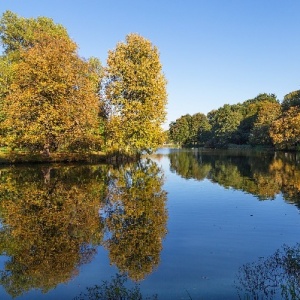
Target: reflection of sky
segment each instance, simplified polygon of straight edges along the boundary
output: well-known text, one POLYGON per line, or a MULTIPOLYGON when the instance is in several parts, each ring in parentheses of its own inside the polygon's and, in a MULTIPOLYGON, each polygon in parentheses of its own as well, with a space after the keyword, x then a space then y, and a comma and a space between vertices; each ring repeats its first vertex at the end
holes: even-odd
MULTIPOLYGON (((166 181, 164 187, 168 194, 168 233, 163 245, 162 258, 157 274, 153 274, 154 285, 162 292, 162 299, 178 299, 177 296, 187 297, 185 289, 189 291, 192 298, 197 300, 200 296, 204 299, 238 299, 233 286, 237 270, 242 264, 255 260, 259 257, 270 255, 284 244, 293 245, 299 241, 300 220, 298 211, 294 205, 290 205, 285 202, 281 195, 276 196, 274 201, 260 201, 252 195, 232 189, 227 189, 206 179, 200 182, 194 179, 185 179, 175 173, 169 171, 169 159, 165 157, 159 160, 159 164, 163 166, 166 177, 166 181)), ((148 286, 149 291, 154 286, 152 282, 148 286)), ((149 282, 145 282, 146 287, 149 282)))

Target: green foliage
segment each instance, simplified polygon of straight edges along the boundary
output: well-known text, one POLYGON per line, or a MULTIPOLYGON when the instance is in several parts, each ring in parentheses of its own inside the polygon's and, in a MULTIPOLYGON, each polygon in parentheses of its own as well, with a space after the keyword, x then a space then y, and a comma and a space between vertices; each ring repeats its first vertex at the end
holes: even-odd
POLYGON ((190 128, 189 123, 191 116, 189 115, 184 115, 178 119, 174 122, 171 123, 169 128, 169 132, 171 140, 178 144, 183 145, 184 145, 188 144, 190 135, 190 128))
POLYGON ((69 38, 66 30, 63 26, 59 24, 55 24, 52 19, 44 17, 32 18, 26 18, 20 17, 16 14, 10 11, 4 12, 0 21, 0 38, 6 55, 12 60, 19 60, 19 52, 22 50, 27 50, 35 45, 39 41, 39 37, 35 34, 38 32, 42 32, 50 36, 58 38, 60 37, 69 38))
POLYGON ((290 92, 289 94, 285 95, 282 104, 282 110, 285 111, 289 110, 290 108, 295 106, 298 107, 300 106, 300 90, 295 90, 297 91, 290 92))
POLYGON ((229 144, 248 145, 260 145, 273 146, 273 141, 270 136, 270 128, 271 124, 280 114, 280 105, 277 98, 274 94, 260 94, 256 97, 237 104, 232 105, 226 104, 216 110, 212 110, 206 115, 199 113, 192 116, 188 115, 182 116, 175 121, 170 123, 169 130, 170 138, 175 142, 181 145, 204 145, 208 147, 219 148, 227 148, 229 144))
POLYGON ((209 121, 212 127, 211 131, 213 137, 211 143, 216 147, 226 147, 228 143, 232 142, 234 133, 236 132, 240 123, 242 119, 242 115, 240 111, 238 106, 230 105, 227 104, 212 113, 209 117, 209 121))
POLYGON ((211 126, 208 121, 207 117, 203 113, 198 113, 191 116, 188 114, 181 117, 174 122, 171 123, 169 127, 169 135, 171 140, 176 143, 182 145, 201 145, 205 144, 208 140, 210 136, 210 132, 211 126))

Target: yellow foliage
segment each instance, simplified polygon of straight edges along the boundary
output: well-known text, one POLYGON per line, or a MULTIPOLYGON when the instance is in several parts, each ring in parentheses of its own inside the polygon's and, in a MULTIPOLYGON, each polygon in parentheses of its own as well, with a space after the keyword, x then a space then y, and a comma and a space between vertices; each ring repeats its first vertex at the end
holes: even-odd
POLYGON ((141 280, 155 268, 159 263, 162 246, 162 241, 166 233, 167 212, 166 211, 166 192, 162 189, 163 179, 160 170, 156 164, 150 161, 143 161, 133 165, 128 165, 119 169, 114 169, 110 171, 110 182, 107 195, 108 203, 105 209, 107 213, 106 225, 111 234, 111 238, 107 240, 105 244, 109 251, 109 256, 112 264, 116 265, 120 271, 128 273, 130 278, 137 281, 141 280))
POLYGON ((164 137, 161 125, 165 121, 167 96, 166 89, 166 80, 162 72, 162 68, 159 58, 159 54, 157 48, 152 45, 151 42, 136 34, 131 34, 126 37, 126 43, 118 43, 115 51, 109 51, 106 74, 107 74, 106 99, 109 109, 107 112, 108 119, 107 128, 107 142, 108 150, 123 152, 130 154, 140 153, 143 151, 150 151, 154 149, 163 142, 164 137))
POLYGON ((28 49, 20 50, 20 60, 15 65, 15 77, 11 85, 9 94, 4 98, 3 111, 5 115, 5 119, 1 126, 6 133, 6 144, 12 147, 19 147, 26 148, 34 152, 43 150, 52 151, 67 149, 73 146, 80 147, 80 143, 87 144, 88 140, 93 144, 100 143, 100 136, 97 142, 94 137, 99 129, 98 119, 99 105, 99 100, 96 93, 95 78, 92 77, 93 73, 89 63, 80 59, 76 53, 76 44, 66 37, 52 36, 37 31, 38 40, 34 46, 28 49))

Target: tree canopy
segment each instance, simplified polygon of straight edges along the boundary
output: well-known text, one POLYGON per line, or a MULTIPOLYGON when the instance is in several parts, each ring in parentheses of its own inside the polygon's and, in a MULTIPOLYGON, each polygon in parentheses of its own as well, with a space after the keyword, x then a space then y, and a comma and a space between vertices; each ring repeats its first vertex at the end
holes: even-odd
POLYGON ((20 62, 15 65, 15 78, 10 87, 10 91, 4 100, 3 109, 5 117, 2 127, 6 133, 6 141, 9 146, 14 147, 27 148, 33 151, 36 150, 48 152, 76 147, 89 146, 101 143, 94 138, 97 136, 99 103, 94 82, 91 79, 93 75, 93 69, 89 68, 89 63, 82 60, 76 54, 76 45, 71 41, 60 37, 55 38, 40 32, 40 40, 27 51, 20 50, 20 62))
POLYGON ((165 108, 167 99, 166 86, 166 80, 162 71, 162 67, 160 62, 158 49, 148 40, 137 34, 128 34, 125 42, 118 43, 115 49, 109 52, 107 62, 105 89, 105 111, 107 119, 107 145, 109 151, 124 152, 128 154, 142 153, 144 151, 148 152, 154 149, 163 142, 163 130, 161 126, 165 119, 166 113, 165 108))
POLYGON ((299 132, 300 108, 300 91, 293 91, 285 96, 281 104, 274 94, 260 94, 253 98, 237 104, 227 104, 215 110, 210 111, 206 116, 204 114, 198 113, 193 116, 185 115, 170 123, 169 128, 169 139, 174 142, 184 146, 192 145, 219 148, 227 147, 232 144, 251 146, 261 146, 272 147, 276 149, 298 150, 300 146, 299 132), (198 123, 193 120, 195 116, 201 116, 198 123), (196 137, 195 133, 198 127, 198 133, 196 137))
POLYGON ((84 59, 78 55, 76 43, 71 39, 63 26, 46 17, 30 18, 23 18, 7 10, 0 19, 0 39, 3 52, 0 58, 0 145, 15 149, 20 149, 36 153, 43 153, 50 157, 52 152, 62 152, 104 150, 108 153, 122 153, 132 156, 138 156, 143 152, 151 152, 164 141, 165 135, 161 126, 165 119, 167 95, 166 90, 166 80, 162 71, 158 49, 148 40, 137 34, 128 34, 125 42, 119 42, 114 50, 109 51, 106 68, 102 67, 98 58, 84 59))

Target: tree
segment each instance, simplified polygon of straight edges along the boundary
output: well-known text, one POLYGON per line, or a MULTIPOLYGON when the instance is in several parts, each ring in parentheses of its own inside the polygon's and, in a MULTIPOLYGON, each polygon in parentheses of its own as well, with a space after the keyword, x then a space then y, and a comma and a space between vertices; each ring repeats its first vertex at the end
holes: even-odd
POLYGON ((199 143, 204 144, 208 140, 211 127, 206 116, 201 113, 197 113, 192 116, 188 114, 180 117, 175 122, 171 122, 169 126, 169 133, 171 140, 181 145, 194 145, 199 143))
POLYGON ((281 105, 282 110, 282 114, 278 118, 272 122, 270 129, 270 135, 274 144, 277 148, 282 149, 295 150, 299 146, 300 140, 299 136, 300 132, 299 127, 300 129, 300 91, 298 90, 290 93, 284 96, 284 99, 281 105))
POLYGON ((282 110, 285 111, 289 110, 292 107, 297 106, 295 107, 300 107, 300 90, 296 90, 296 91, 291 92, 284 96, 284 97, 283 101, 281 105, 282 105, 282 110))
POLYGON ((195 141, 200 144, 205 144, 208 140, 210 138, 210 134, 211 126, 209 123, 207 118, 206 115, 205 115, 201 113, 197 113, 192 116, 192 136, 195 141))
POLYGON ((169 126, 169 132, 171 140, 172 140, 176 143, 181 145, 185 145, 188 144, 190 137, 190 121, 191 117, 188 113, 187 115, 181 116, 180 118, 176 119, 176 121, 171 123, 169 126))
POLYGON ((32 18, 26 18, 20 17, 16 14, 10 11, 4 12, 0 21, 0 38, 4 49, 4 53, 8 56, 11 61, 19 61, 19 56, 20 50, 26 50, 30 48, 36 44, 39 40, 39 36, 34 33, 38 32, 42 32, 50 36, 55 37, 60 37, 69 38, 68 34, 66 30, 63 26, 59 24, 55 24, 52 19, 44 17, 32 18))
MULTIPOLYGON (((4 113, 3 112, 3 104, 5 96, 9 93, 9 86, 12 80, 13 74, 13 69, 6 56, 0 56, 0 123, 4 121, 5 117, 4 113)), ((0 138, 2 134, 3 134, 0 130, 0 138)))
POLYGON ((291 108, 283 112, 281 116, 273 122, 270 128, 270 135, 275 146, 280 149, 295 150, 300 143, 300 108, 296 106, 292 106, 291 108))
POLYGON ((99 100, 97 94, 96 78, 98 78, 92 63, 81 60, 76 53, 76 44, 67 38, 59 36, 52 36, 42 31, 35 32, 36 40, 35 44, 27 50, 19 49, 20 60, 14 67, 15 75, 8 94, 3 101, 4 120, 1 125, 2 129, 6 132, 5 143, 12 148, 17 147, 25 148, 33 152, 43 151, 48 155, 52 151, 95 146, 100 143, 100 139, 97 135, 99 128, 98 120, 99 106, 99 100))
MULTIPOLYGON (((251 133, 255 125, 254 125, 257 120, 258 116, 258 111, 261 110, 261 106, 265 103, 273 103, 269 106, 278 106, 279 102, 275 94, 260 93, 255 98, 247 100, 240 104, 239 105, 239 109, 243 116, 241 121, 235 134, 235 143, 240 144, 245 144, 254 143, 253 139, 253 135, 251 133)), ((259 141, 259 145, 260 144, 264 143, 257 138, 255 143, 259 141)), ((268 141, 267 143, 269 143, 269 139, 268 141)))
POLYGON ((57 37, 63 37, 67 39, 69 38, 67 31, 62 25, 54 23, 52 19, 44 17, 32 18, 26 18, 20 17, 16 14, 10 11, 5 11, 0 20, 0 39, 3 50, 3 54, 0 58, 0 98, 2 99, 9 91, 14 75, 13 68, 14 63, 20 62, 20 50, 26 51, 35 45, 38 40, 39 36, 34 33, 43 31, 42 32, 50 36, 57 37))
POLYGON ((237 105, 233 105, 225 104, 224 106, 215 111, 210 112, 208 115, 210 123, 212 127, 212 135, 213 133, 212 143, 214 146, 221 147, 226 147, 228 143, 233 142, 233 135, 237 130, 240 123, 243 117, 237 105))
POLYGON ((150 152, 163 142, 163 130, 161 126, 165 119, 166 111, 165 112, 167 98, 166 89, 166 80, 162 72, 162 67, 159 58, 158 49, 152 45, 150 41, 137 34, 128 34, 125 43, 121 42, 117 44, 116 49, 109 51, 107 62, 107 70, 105 82, 105 109, 107 121, 106 135, 107 143, 107 150, 113 152, 123 152, 128 155, 140 154, 144 151, 150 152))
POLYGON ((278 118, 281 112, 281 107, 279 103, 275 102, 265 101, 260 103, 258 109, 256 119, 250 134, 249 141, 251 144, 258 145, 273 145, 272 140, 270 136, 270 127, 273 121, 278 118))

